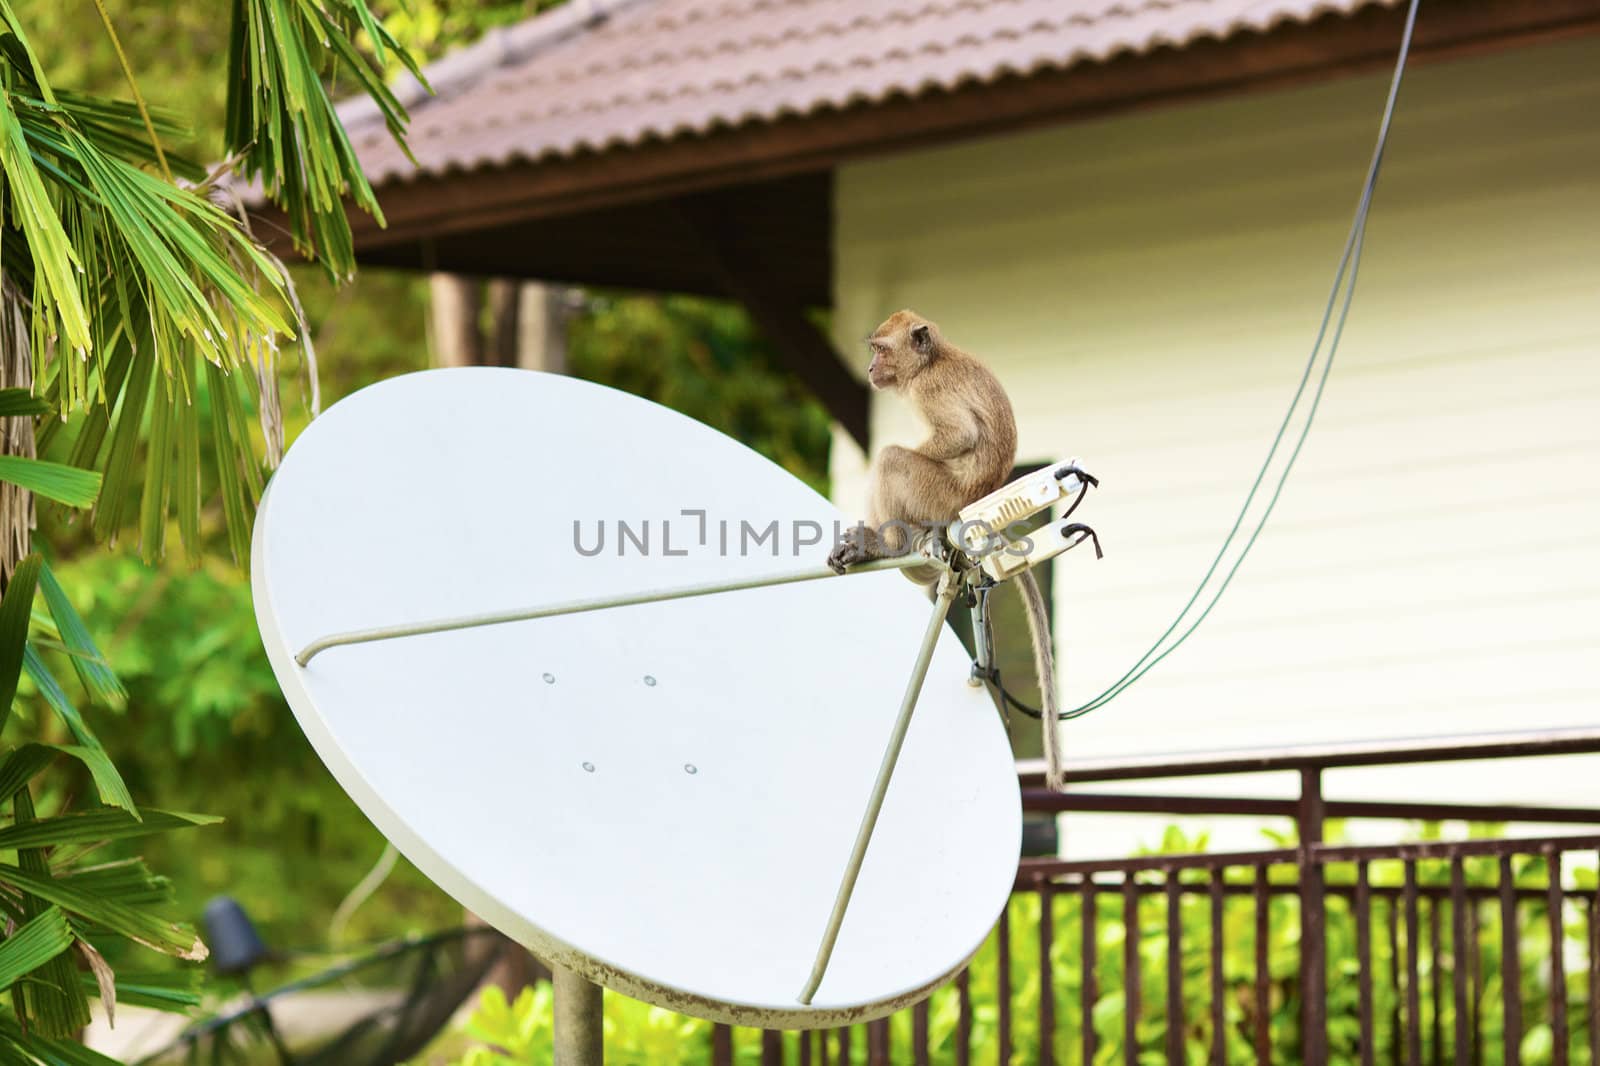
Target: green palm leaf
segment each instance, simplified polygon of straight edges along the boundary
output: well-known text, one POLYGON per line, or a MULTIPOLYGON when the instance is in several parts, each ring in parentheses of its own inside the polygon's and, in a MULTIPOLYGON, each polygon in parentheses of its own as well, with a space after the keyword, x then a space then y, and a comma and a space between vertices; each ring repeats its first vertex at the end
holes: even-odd
POLYGON ((227 139, 230 150, 240 154, 240 175, 257 180, 288 215, 296 248, 321 261, 333 279, 347 279, 355 268, 351 236, 341 197, 348 193, 359 207, 383 221, 377 202, 362 172, 327 91, 328 74, 349 75, 378 105, 391 132, 401 141, 408 118, 402 105, 385 83, 381 62, 390 49, 421 80, 420 68, 372 14, 366 0, 234 0, 230 58, 227 139), (366 30, 378 55, 377 63, 361 55, 350 40, 356 27, 366 30))
POLYGON ((26 870, 16 865, 0 863, 0 883, 14 890, 33 895, 59 906, 64 910, 108 931, 124 936, 161 952, 190 960, 204 959, 208 951, 187 924, 167 921, 105 890, 104 884, 96 885, 93 891, 86 889, 78 878, 55 878, 44 872, 26 870))
MULTIPOLYGON (((120 972, 117 979, 116 996, 119 1004, 149 1007, 165 1011, 184 1012, 200 1004, 202 1000, 199 990, 201 971, 194 968, 184 968, 171 972, 120 972)), ((99 993, 98 983, 91 974, 80 974, 80 982, 91 995, 99 993)))
POLYGON ((0 850, 47 847, 125 839, 220 823, 220 817, 150 809, 143 810, 141 821, 123 810, 107 809, 81 812, 37 820, 31 823, 0 828, 0 850))
POLYGON ((130 906, 169 904, 173 897, 172 886, 169 880, 151 872, 147 865, 140 859, 127 859, 99 863, 91 866, 72 869, 61 874, 61 880, 80 890, 99 896, 111 898, 130 906))
POLYGON ((64 914, 59 908, 52 906, 22 926, 0 944, 0 988, 9 988, 19 980, 70 948, 75 939, 64 914))
POLYGON ((60 463, 14 455, 0 455, 0 480, 18 485, 42 497, 74 507, 88 507, 93 505, 99 492, 101 477, 97 472, 81 469, 60 463))
POLYGON ((0 1011, 0 1054, 8 1066, 13 1063, 31 1066, 38 1064, 45 1066, 122 1066, 118 1062, 88 1048, 73 1040, 55 1040, 24 1031, 15 1018, 0 1011))
MULTIPOLYGON (((289 335, 279 265, 257 246, 238 223, 194 188, 177 187, 140 167, 149 153, 136 135, 135 108, 78 94, 56 98, 34 64, 17 65, 10 52, 0 52, 9 79, 0 91, 0 178, 13 214, 25 221, 26 257, 4 245, 1 266, 11 278, 31 277, 35 375, 43 395, 63 414, 92 410, 70 460, 82 469, 31 466, 21 458, 6 460, 0 477, 77 507, 101 498, 94 530, 108 540, 121 529, 126 498, 143 496, 140 515, 148 559, 158 557, 171 503, 168 481, 178 486, 179 524, 191 552, 198 551, 198 502, 188 488, 200 480, 199 451, 185 447, 187 424, 181 417, 158 421, 157 430, 176 425, 175 442, 160 436, 136 468, 155 475, 141 495, 133 481, 143 415, 158 388, 157 412, 193 410, 199 386, 194 355, 221 369, 211 398, 216 408, 242 407, 238 393, 254 385, 253 365, 271 352, 275 337, 289 335), (51 346, 39 342, 59 332, 89 357, 45 359, 51 346), (89 481, 109 438, 104 491, 89 481)), ((243 420, 230 418, 218 432, 228 465, 258 477, 251 433, 243 420)), ((249 506, 227 508, 234 543, 247 542, 249 506)), ((47 446, 55 425, 47 423, 40 443, 47 446)))
MULTIPOLYGON (((58 953, 38 967, 38 979, 22 984, 22 996, 12 996, 20 1018, 31 1018, 31 1025, 42 1035, 49 1037, 71 1037, 90 1021, 90 1013, 86 994, 75 979, 76 970, 71 961, 58 953)), ((41 850, 34 848, 18 850, 16 872, 19 879, 51 885, 47 859, 41 850)), ((21 889, 21 907, 24 918, 31 921, 47 912, 51 904, 59 903, 21 885, 13 885, 21 889)), ((15 825, 25 826, 36 820, 30 790, 24 786, 12 796, 12 805, 15 825)))
POLYGON ((38 773, 55 760, 60 751, 52 746, 40 744, 26 744, 8 753, 0 765, 0 796, 10 796, 20 789, 38 773))
POLYGON ((48 403, 33 394, 28 388, 5 388, 0 390, 0 417, 35 416, 51 413, 52 408, 48 403))
MULTIPOLYGON (((210 392, 213 441, 223 472, 220 487, 232 554, 244 561, 260 472, 245 408, 258 364, 271 358, 278 337, 291 335, 281 269, 233 218, 207 199, 211 180, 183 188, 152 172, 155 139, 182 135, 181 123, 158 109, 149 112, 149 130, 137 105, 52 89, 6 0, 0 0, 0 22, 15 35, 14 47, 0 52, 0 180, 27 249, 24 257, 6 249, 1 267, 31 297, 36 379, 42 395, 64 414, 89 412, 69 461, 82 469, 103 469, 94 532, 108 540, 124 529, 129 498, 139 498, 138 527, 145 558, 160 558, 172 508, 191 558, 199 551, 201 457, 195 416, 201 391, 210 392), (43 339, 60 334, 66 342, 63 358, 49 359, 43 339), (151 413, 149 448, 140 448, 145 413, 151 413), (201 376, 194 355, 209 365, 201 376)), ((404 109, 384 81, 384 59, 392 54, 416 73, 416 64, 373 14, 368 0, 232 0, 227 144, 240 177, 257 180, 285 210, 297 244, 343 281, 355 268, 344 197, 380 218, 378 205, 332 104, 331 76, 347 77, 372 96, 397 139, 408 121, 404 109), (365 55, 353 42, 363 33, 377 55, 365 55)), ((33 468, 8 479, 45 478, 34 491, 79 506, 89 503, 92 487, 79 475, 33 468)), ((192 180, 198 169, 166 152, 166 164, 192 180)))
POLYGON ((31 554, 18 564, 0 602, 0 727, 6 721, 16 694, 19 679, 25 658, 27 634, 30 622, 33 599, 42 563, 40 555, 31 554))
POLYGON ((44 565, 40 572, 39 587, 62 642, 82 685, 96 699, 115 710, 124 707, 127 693, 91 636, 86 625, 73 606, 49 565, 44 565))
MULTIPOLYGON (((35 161, 20 118, 8 93, 0 93, 0 172, 4 173, 11 214, 21 229, 36 268, 33 298, 37 309, 58 319, 68 344, 73 350, 87 352, 92 345, 90 326, 75 275, 81 263, 63 227, 35 161)), ((0 0, 0 17, 15 34, 20 29, 7 4, 0 0)))
MULTIPOLYGON (((149 165, 158 163, 157 155, 148 138, 138 107, 135 103, 60 90, 56 95, 62 111, 71 116, 78 127, 90 133, 97 144, 136 164, 149 165)), ((194 130, 175 112, 158 107, 149 107, 149 112, 155 132, 163 138, 186 138, 192 136, 194 130)), ((207 175, 205 168, 198 163, 175 154, 168 147, 162 155, 175 177, 192 182, 201 182, 207 175)))
POLYGON ((108 796, 124 797, 128 806, 132 803, 131 797, 126 797, 126 788, 117 789, 120 777, 106 752, 98 747, 29 743, 21 746, 9 753, 0 762, 0 796, 6 796, 14 793, 61 755, 65 755, 78 761, 89 771, 105 803, 122 807, 137 818, 139 813, 131 807, 112 803, 108 796))
POLYGON ((78 742, 76 746, 63 746, 58 749, 79 759, 90 772, 103 803, 121 808, 137 816, 138 812, 127 786, 92 730, 33 647, 28 645, 24 652, 24 668, 46 702, 67 727, 78 742))

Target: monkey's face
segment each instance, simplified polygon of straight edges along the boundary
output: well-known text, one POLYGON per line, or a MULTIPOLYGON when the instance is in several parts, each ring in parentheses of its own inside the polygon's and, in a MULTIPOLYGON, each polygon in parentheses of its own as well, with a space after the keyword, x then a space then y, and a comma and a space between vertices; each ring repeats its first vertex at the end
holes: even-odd
POLYGON ((931 324, 906 311, 901 311, 890 317, 867 340, 872 356, 868 369, 869 382, 875 390, 900 388, 930 363, 934 357, 937 348, 931 324))
POLYGON ((889 340, 875 335, 867 341, 872 354, 867 373, 870 384, 875 389, 893 388, 896 383, 894 367, 896 362, 893 343, 889 340))

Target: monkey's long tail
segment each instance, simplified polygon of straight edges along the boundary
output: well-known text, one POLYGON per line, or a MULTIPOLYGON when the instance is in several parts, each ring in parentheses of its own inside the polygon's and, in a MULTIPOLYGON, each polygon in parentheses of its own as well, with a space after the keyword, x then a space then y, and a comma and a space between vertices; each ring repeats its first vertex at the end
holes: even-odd
POLYGON ((1022 596, 1034 655, 1037 680, 1041 694, 1041 722, 1047 786, 1056 792, 1065 791, 1064 769, 1060 747, 1058 710, 1054 672, 1054 660, 1048 615, 1042 593, 1032 571, 1023 571, 1017 579, 1022 596))

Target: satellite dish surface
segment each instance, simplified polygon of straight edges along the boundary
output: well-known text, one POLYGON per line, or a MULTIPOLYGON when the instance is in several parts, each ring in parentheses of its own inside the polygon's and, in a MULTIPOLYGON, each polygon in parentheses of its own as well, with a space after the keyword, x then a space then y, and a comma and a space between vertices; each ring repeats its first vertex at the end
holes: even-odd
POLYGON ((970 659, 948 629, 942 634, 827 971, 809 1006, 800 1001, 928 619, 928 598, 896 572, 873 573, 328 648, 302 668, 295 653, 330 633, 724 580, 790 574, 822 564, 842 515, 823 497, 767 459, 690 418, 626 394, 566 377, 511 369, 471 368, 419 372, 372 385, 331 407, 301 434, 270 483, 254 528, 253 583, 258 623, 275 673, 302 728, 339 783, 401 852, 456 899, 549 962, 623 993, 672 1009, 733 1024, 803 1028, 866 1020, 915 1001, 958 971, 986 937, 1010 891, 1020 844, 1020 803, 1012 755, 987 693, 968 684, 970 659))

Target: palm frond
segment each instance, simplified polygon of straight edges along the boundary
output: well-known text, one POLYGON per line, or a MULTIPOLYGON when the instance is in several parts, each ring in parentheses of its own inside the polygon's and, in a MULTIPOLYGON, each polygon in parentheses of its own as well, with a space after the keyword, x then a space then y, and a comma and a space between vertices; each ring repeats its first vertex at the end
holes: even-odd
POLYGON ((62 871, 58 875, 59 879, 75 888, 98 895, 113 898, 129 906, 171 904, 174 890, 169 879, 153 873, 141 859, 125 859, 62 871))
MULTIPOLYGON (((103 470, 103 480, 92 523, 96 536, 113 542, 132 521, 137 523, 143 557, 152 564, 163 556, 167 523, 174 517, 188 558, 197 562, 203 546, 200 518, 203 498, 201 436, 201 408, 211 407, 211 440, 224 476, 260 481, 261 462, 253 445, 245 405, 258 386, 254 372, 229 372, 199 357, 192 348, 177 353, 178 372, 166 378, 143 353, 153 341, 148 332, 137 338, 120 329, 110 340, 104 368, 92 373, 88 386, 107 398, 89 409, 67 457, 70 465, 103 470)), ((244 499, 238 506, 224 507, 231 544, 246 560, 254 499, 244 499)), ((40 448, 51 447, 58 423, 52 420, 41 433, 40 448)), ((218 480, 225 499, 239 498, 231 480, 218 480)), ((52 378, 45 394, 54 403, 59 382, 52 378)), ((137 307, 141 297, 131 294, 137 307)))
MULTIPOLYGON (((83 267, 64 229, 30 145, 10 92, 0 93, 0 173, 12 213, 23 233, 34 269, 33 305, 36 309, 34 334, 37 341, 54 333, 39 331, 44 322, 58 322, 73 352, 86 353, 92 345, 90 327, 75 274, 83 267)), ((32 77, 46 105, 54 105, 54 98, 20 25, 6 0, 0 0, 0 25, 14 37, 19 49, 8 49, 6 55, 20 75, 32 77), (28 60, 26 69, 16 65, 12 53, 20 49, 28 60)))
MULTIPOLYGON (((64 173, 78 179, 75 195, 59 199, 63 216, 71 222, 88 265, 121 267, 123 276, 104 279, 118 303, 133 307, 132 292, 144 293, 156 361, 167 377, 178 373, 176 353, 191 347, 209 361, 233 370, 247 362, 236 330, 230 331, 219 308, 246 330, 266 334, 289 333, 289 327, 269 293, 279 295, 269 259, 222 210, 192 191, 178 188, 105 150, 61 113, 33 115, 23 112, 23 125, 35 150, 50 157, 64 173), (254 278, 243 277, 230 256, 235 256, 256 271, 254 278)), ((80 388, 66 393, 70 410, 88 403, 86 367, 77 375, 80 388)))
MULTIPOLYGON (((200 990, 202 971, 194 968, 183 968, 169 972, 123 972, 118 975, 116 993, 117 1003, 175 1012, 185 1012, 203 1002, 200 990)), ((89 974, 81 974, 80 981, 89 993, 99 994, 98 983, 89 974)))
MULTIPOLYGON (((85 355, 96 346, 84 288, 111 287, 120 307, 128 307, 127 293, 145 293, 157 359, 169 374, 180 343, 193 345, 208 359, 230 367, 238 365, 240 352, 232 345, 213 304, 224 306, 259 332, 287 332, 272 262, 227 214, 193 189, 178 187, 140 168, 132 135, 106 119, 124 111, 114 104, 79 95, 60 102, 35 63, 19 64, 9 52, 11 78, 0 98, 0 120, 4 125, 0 157, 19 214, 36 283, 35 312, 36 358, 49 346, 36 342, 54 333, 38 327, 60 325, 75 349, 85 355), (37 280, 43 279, 58 313, 39 317, 37 280), (232 256, 251 266, 259 276, 243 278, 232 256)), ((64 413, 89 399, 79 387, 64 391, 64 413)), ((86 386, 89 367, 70 368, 69 379, 86 386)), ((0 17, 16 22, 0 0, 0 17)))
POLYGON ((49 745, 31 743, 23 745, 8 753, 0 763, 0 797, 12 795, 52 762, 60 754, 59 749, 49 745))
POLYGON ((331 277, 343 281, 355 270, 351 234, 342 202, 344 194, 382 223, 381 211, 334 109, 325 74, 348 74, 377 104, 391 133, 402 143, 408 117, 403 106, 384 81, 382 60, 391 49, 420 80, 420 69, 371 12, 366 0, 233 0, 230 54, 227 145, 240 159, 239 174, 259 181, 265 191, 288 215, 296 249, 322 262, 331 277), (378 57, 364 57, 352 41, 356 29, 365 30, 378 57))
POLYGON ((216 824, 222 821, 220 817, 150 809, 143 810, 141 819, 136 819, 123 810, 102 809, 67 814, 0 828, 0 851, 28 847, 54 847, 71 844, 93 843, 146 836, 175 830, 216 824))
POLYGON ((101 482, 100 474, 61 463, 12 455, 0 455, 0 480, 17 485, 41 497, 77 508, 85 508, 93 505, 98 495, 101 482))
POLYGON ((191 960, 206 958, 207 950, 188 925, 163 919, 135 904, 144 898, 145 892, 113 893, 101 882, 90 887, 86 877, 55 878, 45 871, 29 870, 17 865, 0 863, 0 885, 47 900, 96 927, 125 937, 164 953, 191 960))
MULTIPOLYGON (((261 473, 245 408, 258 400, 272 463, 280 451, 273 363, 279 339, 292 333, 283 267, 259 247, 239 221, 208 200, 212 178, 154 145, 183 131, 176 116, 136 105, 52 88, 7 0, 0 4, 0 207, 21 231, 22 241, 0 242, 0 275, 13 281, 12 301, 28 324, 37 390, 63 415, 85 418, 68 464, 104 472, 94 524, 96 535, 109 540, 131 523, 133 498, 143 555, 160 559, 174 509, 181 538, 192 560, 200 551, 201 469, 197 408, 206 393, 213 409, 212 440, 223 470, 219 485, 232 553, 243 562, 261 473), (183 187, 144 169, 158 160, 200 185, 183 187)), ((382 218, 326 87, 333 75, 351 80, 374 99, 395 137, 402 138, 408 116, 384 80, 384 61, 392 54, 419 75, 416 64, 373 13, 368 0, 232 0, 227 144, 236 174, 257 181, 287 213, 297 246, 344 280, 355 268, 344 198, 382 218), (374 56, 356 47, 358 34, 370 43, 374 56)), ((88 483, 80 480, 58 491, 71 502, 86 499, 88 483)))
MULTIPOLYGON (((136 105, 128 102, 68 91, 57 91, 57 100, 62 110, 104 150, 137 165, 148 165, 156 162, 157 158, 136 105)), ((158 108, 150 108, 152 126, 159 137, 187 137, 193 132, 177 113, 158 108)), ((190 182, 200 182, 206 178, 206 168, 197 162, 164 149, 163 156, 174 176, 190 182)))
MULTIPOLYGON (((55 95, 34 64, 0 48, 6 75, 0 94, 0 192, 25 239, 0 243, 0 274, 14 281, 4 295, 30 325, 33 380, 56 411, 86 416, 68 465, 90 470, 103 460, 105 479, 93 528, 109 540, 124 526, 129 498, 140 500, 139 521, 147 559, 157 559, 175 496, 180 528, 192 558, 198 551, 200 455, 185 432, 201 389, 196 356, 222 372, 209 377, 218 407, 240 408, 256 381, 256 364, 290 331, 279 264, 256 244, 238 222, 194 189, 174 185, 140 167, 151 151, 129 106, 80 95, 55 95), (136 463, 146 410, 165 416, 155 428, 176 430, 136 463), (138 473, 156 476, 146 492, 138 488, 138 473), (58 353, 57 335, 68 340, 72 353, 58 353)), ((28 487, 72 505, 83 505, 91 489, 85 474, 11 466, 0 472, 0 480, 35 479, 28 487)), ((249 426, 230 417, 220 438, 230 467, 260 478, 249 426)), ((231 520, 248 528, 249 503, 228 511, 231 520)), ((235 545, 248 540, 238 528, 230 531, 235 545)), ((55 430, 45 427, 43 446, 55 430)))
POLYGON ((0 392, 0 417, 36 416, 50 413, 52 409, 46 402, 33 394, 28 388, 2 388, 0 392))
POLYGON ((18 981, 71 947, 74 939, 64 913, 57 907, 51 906, 29 921, 0 943, 0 988, 8 989, 18 981))
POLYGON ((86 625, 76 610, 50 567, 44 564, 39 574, 39 587, 57 632, 84 689, 95 699, 110 708, 121 709, 126 703, 126 691, 90 634, 86 625))
POLYGON ((0 601, 0 727, 4 724, 9 715, 25 660, 27 634, 31 619, 32 604, 43 559, 34 553, 21 561, 15 569, 0 601))
POLYGON ((77 757, 90 772, 102 802, 128 811, 137 816, 137 808, 125 783, 95 734, 32 645, 24 650, 24 668, 46 702, 72 734, 77 743, 73 746, 61 746, 59 750, 77 757))
MULTIPOLYGON (((12 997, 20 1017, 31 1019, 31 1027, 46 1037, 71 1037, 91 1020, 87 996, 75 978, 76 971, 71 960, 58 953, 37 968, 38 979, 25 982, 21 987, 22 997, 12 997)), ((24 848, 17 852, 17 866, 10 868, 10 887, 20 892, 22 914, 29 923, 61 903, 28 886, 53 886, 45 853, 38 848, 24 848)), ((26 826, 36 819, 29 788, 23 787, 12 796, 14 825, 26 826)), ((0 878, 8 875, 0 870, 0 878)))
POLYGON ((8 1012, 0 1010, 0 1055, 8 1066, 14 1063, 23 1066, 123 1066, 117 1061, 90 1049, 74 1040, 49 1038, 24 1030, 16 1018, 8 1012))

